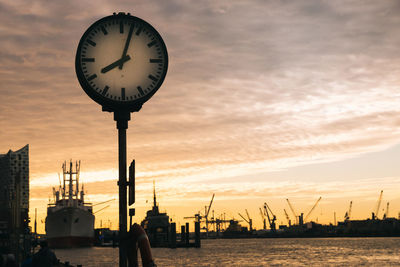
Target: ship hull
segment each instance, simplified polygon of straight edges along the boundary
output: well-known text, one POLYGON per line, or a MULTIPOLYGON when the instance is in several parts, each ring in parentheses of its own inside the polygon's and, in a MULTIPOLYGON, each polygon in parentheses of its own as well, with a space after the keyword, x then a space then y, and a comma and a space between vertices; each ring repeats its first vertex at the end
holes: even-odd
POLYGON ((49 247, 54 248, 67 248, 84 247, 88 247, 93 246, 94 242, 94 238, 87 237, 69 236, 67 237, 59 237, 49 238, 47 239, 49 247))
POLYGON ((54 208, 49 208, 46 220, 46 235, 49 247, 56 248, 68 248, 75 247, 92 246, 94 241, 94 216, 90 211, 77 207, 64 207, 62 208, 56 207, 54 208))

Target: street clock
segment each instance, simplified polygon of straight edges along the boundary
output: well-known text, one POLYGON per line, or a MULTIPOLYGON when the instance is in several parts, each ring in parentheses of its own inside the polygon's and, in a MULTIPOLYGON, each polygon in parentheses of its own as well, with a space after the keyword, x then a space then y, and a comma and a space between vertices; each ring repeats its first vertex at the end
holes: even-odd
POLYGON ((166 75, 168 66, 168 56, 165 44, 159 33, 148 23, 140 18, 124 13, 120 13, 105 17, 97 21, 89 27, 80 39, 76 55, 75 68, 78 79, 83 89, 94 101, 103 106, 105 110, 110 111, 122 110, 131 111, 138 111, 144 103, 152 97, 162 84, 166 75))

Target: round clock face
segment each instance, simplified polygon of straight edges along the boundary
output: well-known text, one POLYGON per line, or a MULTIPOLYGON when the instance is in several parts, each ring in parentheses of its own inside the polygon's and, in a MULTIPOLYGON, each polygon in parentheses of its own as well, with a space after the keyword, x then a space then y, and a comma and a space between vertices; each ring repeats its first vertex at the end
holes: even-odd
POLYGON ((84 34, 81 39, 77 50, 75 67, 79 82, 84 90, 93 100, 107 108, 113 110, 125 109, 134 111, 150 98, 158 89, 164 81, 168 65, 168 57, 166 47, 160 35, 150 24, 134 16, 121 14, 106 17, 94 23, 84 34))

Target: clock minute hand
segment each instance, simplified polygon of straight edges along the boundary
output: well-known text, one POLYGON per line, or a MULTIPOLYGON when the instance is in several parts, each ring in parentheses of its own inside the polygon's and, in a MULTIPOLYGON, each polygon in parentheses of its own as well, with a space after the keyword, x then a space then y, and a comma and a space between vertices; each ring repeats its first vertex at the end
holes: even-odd
MULTIPOLYGON (((129 31, 125 45, 121 58, 124 58, 126 56, 129 45, 131 40, 134 27, 134 26, 133 22, 130 27, 129 31)), ((119 69, 122 69, 123 65, 124 62, 121 62, 119 66, 119 69)))
POLYGON ((125 55, 125 56, 118 60, 112 63, 101 69, 101 73, 105 73, 109 71, 131 59, 129 55, 125 55))

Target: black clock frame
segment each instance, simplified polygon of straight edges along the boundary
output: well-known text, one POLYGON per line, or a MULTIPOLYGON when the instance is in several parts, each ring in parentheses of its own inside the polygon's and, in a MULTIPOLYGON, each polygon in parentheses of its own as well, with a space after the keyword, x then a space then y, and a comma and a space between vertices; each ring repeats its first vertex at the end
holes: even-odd
POLYGON ((166 46, 162 38, 158 32, 151 24, 137 17, 124 13, 120 13, 105 17, 95 22, 88 28, 80 39, 76 54, 75 63, 75 69, 78 80, 82 88, 89 97, 103 107, 103 111, 113 112, 118 111, 135 112, 140 110, 143 104, 151 98, 155 94, 162 84, 165 78, 168 68, 168 54, 166 46), (156 38, 162 47, 161 49, 164 54, 165 62, 160 78, 150 93, 141 98, 129 101, 124 101, 112 100, 102 95, 93 88, 88 82, 85 77, 81 67, 81 59, 80 52, 87 37, 96 27, 103 23, 116 18, 128 19, 140 24, 144 25, 152 30, 156 38))

